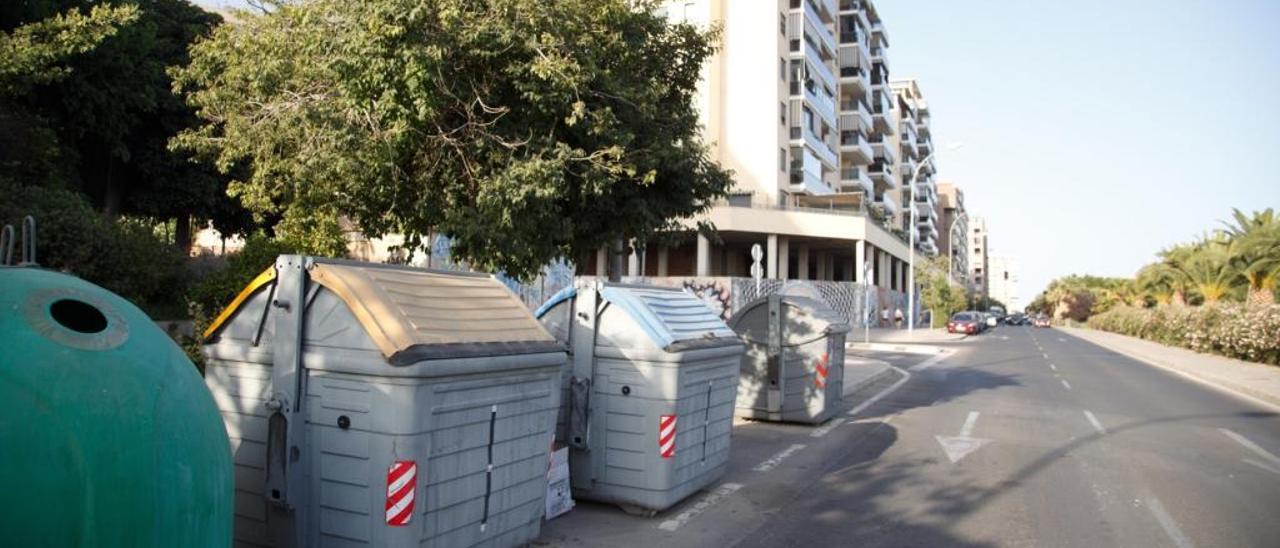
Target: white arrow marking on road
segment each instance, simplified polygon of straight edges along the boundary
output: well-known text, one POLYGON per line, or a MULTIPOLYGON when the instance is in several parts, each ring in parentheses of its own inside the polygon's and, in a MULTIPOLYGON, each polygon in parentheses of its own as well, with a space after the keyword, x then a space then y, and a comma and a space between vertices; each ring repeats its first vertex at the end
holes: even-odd
POLYGON ((955 437, 939 436, 935 437, 952 463, 956 463, 971 453, 972 453, 993 440, 988 439, 970 437, 979 416, 979 412, 971 410, 960 432, 960 435, 955 437))
POLYGON ((1277 457, 1243 436, 1233 431, 1222 428, 1217 429, 1233 440, 1256 454, 1263 459, 1264 462, 1259 462, 1253 459, 1244 459, 1245 462, 1272 472, 1280 474, 1280 457, 1277 457))

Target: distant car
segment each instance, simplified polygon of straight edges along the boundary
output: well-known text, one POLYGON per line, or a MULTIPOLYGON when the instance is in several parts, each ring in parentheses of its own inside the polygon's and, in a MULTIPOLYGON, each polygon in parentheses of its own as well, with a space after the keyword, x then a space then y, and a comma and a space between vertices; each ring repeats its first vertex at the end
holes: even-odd
POLYGON ((982 323, 976 314, 971 312, 958 312, 951 317, 947 324, 947 329, 948 333, 961 333, 969 335, 975 335, 979 333, 983 330, 982 323))
POLYGON ((1049 318, 1046 316, 1038 316, 1033 323, 1034 326, 1040 328, 1050 328, 1051 324, 1049 318))
POLYGON ((987 314, 985 321, 988 328, 992 328, 997 327, 999 323, 999 319, 996 315, 992 314, 987 314))
POLYGON ((1006 321, 1008 325, 1016 326, 1025 325, 1025 316, 1019 314, 1015 314, 1008 317, 1006 321))

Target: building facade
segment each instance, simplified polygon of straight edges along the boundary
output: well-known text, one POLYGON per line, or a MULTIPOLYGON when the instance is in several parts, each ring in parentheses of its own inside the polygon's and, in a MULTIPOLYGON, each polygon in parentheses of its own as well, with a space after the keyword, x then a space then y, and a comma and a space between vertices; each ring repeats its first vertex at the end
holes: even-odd
POLYGON ((989 284, 989 272, 988 234, 985 219, 981 217, 974 217, 968 222, 969 228, 968 249, 970 253, 968 258, 969 276, 969 286, 973 297, 978 299, 990 297, 989 284))
POLYGON ((938 227, 940 234, 938 245, 941 256, 948 258, 951 278, 966 286, 969 275, 968 261, 969 253, 969 239, 968 216, 965 204, 963 191, 952 182, 940 181, 937 185, 938 202, 937 207, 939 220, 938 227))
MULTIPOLYGON (((722 28, 720 49, 705 66, 698 103, 712 158, 735 173, 735 187, 728 200, 714 206, 704 219, 717 227, 719 242, 700 236, 637 250, 628 263, 627 274, 651 276, 750 276, 752 245, 763 247, 766 278, 868 282, 883 289, 906 291, 906 242, 869 216, 867 201, 894 200, 898 195, 894 152, 882 137, 895 131, 885 56, 887 38, 871 3, 848 0, 684 0, 665 3, 666 16, 673 21, 722 28)), ((581 265, 584 275, 605 271, 605 253, 581 265)))
POLYGON ((1004 304, 1008 312, 1021 311, 1025 305, 1019 297, 1019 265, 1017 259, 1009 256, 994 255, 989 257, 988 263, 989 267, 989 294, 991 298, 1004 304))
POLYGON ((914 78, 890 81, 893 97, 893 104, 899 130, 894 138, 899 150, 897 172, 900 182, 902 204, 910 203, 914 209, 914 224, 909 210, 904 214, 900 225, 906 230, 914 230, 918 249, 929 256, 938 256, 941 234, 939 226, 937 186, 935 180, 936 168, 931 137, 929 109, 918 83, 914 78))

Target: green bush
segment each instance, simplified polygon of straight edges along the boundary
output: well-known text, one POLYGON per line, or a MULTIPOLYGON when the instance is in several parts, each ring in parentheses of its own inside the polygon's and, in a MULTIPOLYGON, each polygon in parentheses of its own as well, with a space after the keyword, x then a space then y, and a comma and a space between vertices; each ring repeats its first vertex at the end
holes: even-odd
POLYGON ((1249 305, 1233 303, 1197 306, 1161 306, 1149 309, 1121 306, 1091 317, 1088 322, 1089 327, 1150 340, 1164 344, 1248 361, 1280 365, 1280 305, 1249 305))
MULTIPOLYGON (((184 258, 178 249, 156 237, 150 227, 139 221, 112 220, 93 209, 81 195, 65 189, 25 186, 0 181, 0 224, 13 224, 19 235, 22 218, 29 214, 37 220, 37 261, 41 266, 73 274, 116 293, 136 304, 154 318, 182 316, 182 297, 187 282, 183 267, 184 258)), ((14 255, 20 255, 16 245, 14 255)))

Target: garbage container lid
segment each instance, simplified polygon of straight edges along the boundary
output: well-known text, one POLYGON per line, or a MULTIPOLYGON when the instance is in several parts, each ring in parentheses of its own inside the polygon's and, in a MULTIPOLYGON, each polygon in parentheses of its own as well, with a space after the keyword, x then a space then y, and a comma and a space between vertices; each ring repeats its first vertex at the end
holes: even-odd
MULTIPOLYGON (((714 342, 739 344, 736 334, 700 299, 680 289, 615 283, 602 285, 600 292, 601 298, 627 313, 658 347, 670 351, 677 351, 696 342, 714 342)), ((535 316, 540 318, 557 305, 577 296, 577 288, 569 287, 559 292, 536 310, 535 316)))
MULTIPOLYGON (((365 263, 317 260, 309 270, 310 279, 336 295, 346 304, 369 337, 389 361, 400 364, 412 361, 409 356, 424 357, 423 348, 444 345, 494 345, 507 347, 498 354, 520 353, 519 343, 525 343, 529 352, 559 349, 558 343, 529 313, 527 307, 507 288, 493 277, 483 274, 439 271, 365 263)), ((272 267, 253 281, 206 332, 206 339, 216 333, 252 293, 274 280, 272 267)), ((484 354, 473 347, 468 354, 484 354)))
POLYGON ((783 309, 783 317, 787 324, 784 328, 783 345, 799 345, 828 335, 848 332, 851 328, 847 320, 833 308, 824 302, 810 297, 794 295, 775 295, 761 298, 747 304, 732 317, 731 326, 740 336, 749 341, 763 344, 768 338, 768 303, 770 298, 778 298, 783 309))

